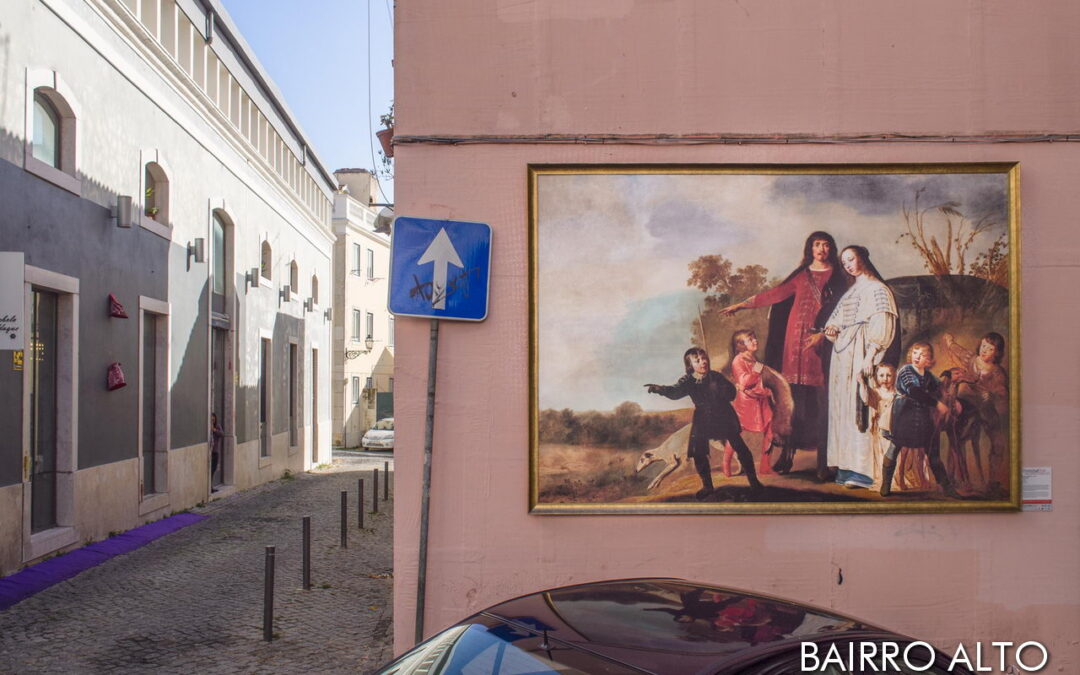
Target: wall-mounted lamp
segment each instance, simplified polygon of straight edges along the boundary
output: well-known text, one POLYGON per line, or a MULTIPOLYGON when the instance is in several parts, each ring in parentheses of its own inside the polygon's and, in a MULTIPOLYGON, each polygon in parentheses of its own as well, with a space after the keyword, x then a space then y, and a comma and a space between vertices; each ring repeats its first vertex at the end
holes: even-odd
POLYGON ((190 271, 192 257, 196 263, 205 263, 205 238, 195 238, 193 242, 189 242, 187 246, 187 267, 190 271))
POLYGON ((245 285, 255 289, 259 284, 260 269, 258 267, 254 267, 245 273, 245 285))
POLYGON ((374 342, 372 335, 367 335, 364 342, 365 350, 346 350, 345 355, 346 359, 349 360, 354 359, 364 354, 370 353, 373 350, 374 342))
POLYGON ((116 204, 110 208, 110 218, 115 222, 117 227, 128 228, 132 227, 132 197, 127 195, 118 195, 116 204))
POLYGON ((304 310, 307 312, 312 312, 314 308, 314 299, 310 297, 305 300, 304 305, 304 310))
POLYGON ((291 290, 289 285, 283 285, 279 292, 279 296, 280 300, 287 303, 290 299, 291 290))
POLYGON ((324 321, 331 321, 333 318, 333 307, 328 307, 324 313, 324 321))

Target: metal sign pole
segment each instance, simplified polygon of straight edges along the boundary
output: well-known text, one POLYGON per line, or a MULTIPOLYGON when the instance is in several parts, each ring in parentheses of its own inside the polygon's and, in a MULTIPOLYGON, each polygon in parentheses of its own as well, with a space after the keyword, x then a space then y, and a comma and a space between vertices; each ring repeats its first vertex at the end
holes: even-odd
POLYGON ((415 623, 415 643, 420 643, 423 638, 426 580, 427 550, 429 523, 429 514, 433 429, 434 422, 439 320, 430 319, 430 338, 425 436, 421 513, 418 572, 415 623))
MULTIPOLYGON (((483 321, 487 318, 491 260, 491 226, 484 223, 416 218, 399 216, 393 222, 389 271, 388 308, 393 315, 426 318, 430 320, 430 341, 424 459, 415 618, 415 640, 418 644, 423 638, 429 530, 432 447, 435 408, 436 372, 439 324, 440 320, 483 321)), ((373 493, 377 501, 378 487, 375 483, 373 493)))

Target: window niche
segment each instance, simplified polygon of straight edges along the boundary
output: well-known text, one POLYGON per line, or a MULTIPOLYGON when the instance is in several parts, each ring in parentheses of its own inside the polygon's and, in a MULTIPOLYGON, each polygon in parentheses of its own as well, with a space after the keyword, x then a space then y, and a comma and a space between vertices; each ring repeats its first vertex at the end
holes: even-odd
POLYGON ((81 194, 81 181, 78 175, 76 161, 77 138, 76 133, 76 108, 67 89, 57 74, 51 70, 29 69, 27 73, 24 167, 27 171, 64 189, 77 194, 81 194))
POLYGON ((261 279, 268 281, 272 280, 273 259, 272 258, 272 248, 269 242, 264 240, 261 245, 260 274, 261 279))
POLYGON ((233 266, 232 256, 234 227, 232 221, 223 209, 215 209, 212 214, 211 266, 212 288, 214 299, 214 311, 225 313, 231 299, 235 289, 230 282, 233 266))
POLYGON ((167 175, 161 165, 153 161, 145 164, 144 171, 144 202, 143 211, 145 216, 163 225, 169 225, 169 181, 167 175))

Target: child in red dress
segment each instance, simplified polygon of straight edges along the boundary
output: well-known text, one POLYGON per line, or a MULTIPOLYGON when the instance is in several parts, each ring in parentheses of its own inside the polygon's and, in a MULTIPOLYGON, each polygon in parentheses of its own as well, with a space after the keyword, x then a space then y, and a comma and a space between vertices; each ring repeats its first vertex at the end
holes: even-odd
MULTIPOLYGON (((757 360, 756 352, 760 344, 753 330, 743 329, 733 332, 731 339, 731 360, 732 372, 737 391, 736 397, 732 404, 739 419, 742 430, 763 433, 758 474, 773 474, 771 452, 773 411, 771 390, 765 387, 762 381, 763 362, 757 360)), ((725 446, 723 469, 725 476, 731 476, 731 458, 734 452, 730 446, 725 446)))

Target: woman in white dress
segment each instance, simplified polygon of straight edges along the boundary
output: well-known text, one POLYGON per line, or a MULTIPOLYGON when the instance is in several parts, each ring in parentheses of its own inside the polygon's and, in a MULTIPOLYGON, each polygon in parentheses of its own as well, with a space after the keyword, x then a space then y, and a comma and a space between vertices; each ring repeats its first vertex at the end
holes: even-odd
POLYGON ((854 282, 842 297, 826 323, 825 335, 832 343, 829 377, 828 465, 837 467, 836 482, 851 488, 868 488, 873 486, 875 469, 872 447, 873 433, 869 423, 868 399, 876 366, 888 357, 894 365, 899 345, 898 312, 893 294, 883 281, 870 259, 869 252, 862 246, 849 246, 841 252, 841 263, 845 271, 854 278, 854 282))

